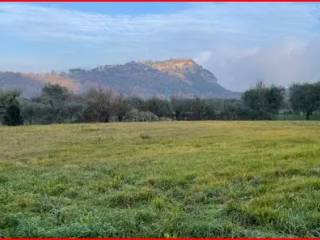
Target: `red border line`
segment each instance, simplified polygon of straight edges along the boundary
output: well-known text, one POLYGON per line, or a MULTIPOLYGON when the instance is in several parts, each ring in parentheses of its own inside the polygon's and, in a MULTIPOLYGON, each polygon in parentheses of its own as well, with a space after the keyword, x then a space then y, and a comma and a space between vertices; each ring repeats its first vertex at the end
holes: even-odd
POLYGON ((31 240, 29 239, 36 240, 85 240, 133 240, 236 240, 234 239, 243 240, 305 240, 316 239, 320 239, 320 238, 149 238, 145 237, 147 238, 0 238, 0 240, 31 240))
POLYGON ((299 2, 312 3, 320 3, 320 0, 155 0, 157 1, 151 0, 51 0, 53 1, 47 0, 0 0, 0 3, 17 3, 21 2, 40 3, 51 3, 55 2, 60 3, 66 2, 64 3, 74 2, 99 3, 103 2, 114 3, 130 3, 134 2, 139 3, 161 3, 165 2, 170 3, 186 2, 197 3, 220 2, 237 3, 241 2, 246 3, 258 2, 257 3, 261 2, 265 2, 269 3, 278 2, 295 3, 299 2))
POLYGON ((146 237, 140 238, 142 237, 136 238, 128 238, 130 237, 122 238, 55 238, 57 237, 51 238, 6 238, 0 237, 0 240, 31 240, 29 239, 36 240, 236 240, 234 239, 243 240, 320 240, 320 238, 310 238, 300 237, 282 238, 280 237, 272 238, 229 238, 231 237, 225 238, 221 237, 217 238, 190 238, 186 237, 176 238, 150 238, 146 237))

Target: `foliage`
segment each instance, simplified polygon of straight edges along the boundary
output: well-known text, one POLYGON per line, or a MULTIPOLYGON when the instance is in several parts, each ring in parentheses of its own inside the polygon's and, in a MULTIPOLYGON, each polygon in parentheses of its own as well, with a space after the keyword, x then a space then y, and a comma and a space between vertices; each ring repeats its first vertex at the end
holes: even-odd
POLYGON ((290 87, 290 101, 292 109, 296 112, 302 112, 305 114, 305 118, 308 120, 315 110, 320 110, 320 83, 311 84, 309 83, 305 83, 303 84, 295 84, 290 87))
POLYGON ((278 112, 282 106, 284 98, 284 89, 276 86, 267 87, 260 81, 256 86, 256 87, 246 91, 242 94, 242 99, 244 106, 248 111, 250 118, 255 119, 272 119, 272 116, 278 113, 278 112))
POLYGON ((25 119, 29 124, 36 123, 52 123, 75 122, 81 122, 85 105, 84 104, 84 100, 79 96, 74 95, 65 88, 61 86, 57 85, 49 85, 44 86, 41 96, 37 98, 31 100, 25 99, 22 101, 23 111, 23 115, 25 119))
POLYGON ((20 111, 20 107, 18 102, 16 102, 14 103, 9 105, 7 108, 3 118, 3 122, 5 125, 12 126, 16 126, 21 125, 23 124, 23 120, 20 111))
POLYGON ((145 101, 143 107, 141 108, 145 111, 149 111, 155 114, 156 116, 161 117, 172 117, 173 115, 173 111, 171 103, 167 100, 165 99, 155 98, 155 97, 145 101))
POLYGON ((84 116, 85 120, 91 122, 109 122, 112 117, 116 115, 118 120, 121 121, 125 115, 128 110, 126 100, 122 96, 117 94, 113 91, 109 89, 97 88, 99 89, 93 89, 89 90, 85 97, 87 103, 87 107, 85 111, 84 116))
MULTIPOLYGON (((43 89, 42 93, 39 97, 32 99, 25 99, 21 98, 13 92, 1 92, 2 101, 7 102, 13 97, 15 103, 10 110, 13 115, 14 111, 18 116, 20 110, 22 117, 17 120, 17 124, 23 123, 32 124, 70 123, 85 122, 142 121, 173 120, 278 120, 301 120, 300 114, 304 113, 307 119, 311 118, 314 120, 319 119, 320 105, 320 83, 310 84, 295 84, 286 92, 282 87, 272 86, 267 87, 261 81, 257 86, 244 92, 241 99, 206 99, 194 97, 172 97, 169 99, 155 97, 148 99, 124 96, 110 89, 102 88, 94 88, 83 94, 75 94, 58 85, 46 85, 43 89)), ((3 106, 0 114, 4 115, 6 111, 3 106)))
POLYGON ((147 112, 136 110, 138 109, 131 109, 125 116, 125 120, 128 121, 141 121, 139 122, 148 121, 155 121, 159 120, 159 117, 153 113, 148 111, 147 112))
POLYGON ((0 91, 0 112, 1 122, 6 125, 13 126, 21 125, 23 124, 23 120, 20 111, 20 105, 18 100, 16 99, 19 97, 20 93, 17 91, 11 91, 3 92, 5 91, 0 91))

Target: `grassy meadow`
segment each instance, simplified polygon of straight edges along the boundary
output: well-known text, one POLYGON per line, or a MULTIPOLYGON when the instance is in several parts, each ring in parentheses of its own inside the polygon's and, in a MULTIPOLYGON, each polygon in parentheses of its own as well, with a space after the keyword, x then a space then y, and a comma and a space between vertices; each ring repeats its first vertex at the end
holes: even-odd
POLYGON ((0 127, 0 237, 299 237, 320 237, 320 122, 287 122, 283 121, 265 122, 244 122, 205 121, 201 122, 168 122, 50 125, 42 126, 0 127))

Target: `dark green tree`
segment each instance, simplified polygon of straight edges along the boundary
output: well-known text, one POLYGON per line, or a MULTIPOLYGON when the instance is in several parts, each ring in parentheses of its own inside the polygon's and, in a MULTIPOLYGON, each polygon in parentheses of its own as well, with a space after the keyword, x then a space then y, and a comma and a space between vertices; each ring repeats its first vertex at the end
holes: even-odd
POLYGON ((115 107, 114 103, 115 93, 111 90, 109 89, 99 88, 97 89, 90 89, 87 93, 85 97, 87 103, 87 107, 85 111, 84 116, 85 120, 91 122, 108 122, 110 121, 112 116, 115 115, 115 107))
POLYGON ((310 117, 313 113, 315 111, 320 109, 320 82, 318 83, 313 84, 307 83, 299 84, 295 84, 290 87, 289 94, 289 98, 290 104, 294 112, 301 113, 305 114, 305 119, 310 119, 310 117))
POLYGON ((1 122, 6 125, 13 126, 21 125, 23 124, 23 120, 21 114, 20 108, 20 104, 18 100, 18 98, 20 94, 18 91, 0 91, 0 110, 1 122))
POLYGON ((153 113, 159 117, 163 117, 172 118, 173 114, 174 115, 171 103, 167 100, 154 97, 145 101, 143 109, 145 111, 149 111, 153 113))
POLYGON ((125 99, 121 94, 119 95, 114 97, 113 103, 114 105, 114 113, 116 116, 119 122, 121 122, 124 118, 127 113, 130 109, 129 110, 129 105, 127 99, 125 99))
POLYGON ((81 121, 84 109, 85 109, 85 102, 82 96, 78 96, 69 91, 67 88, 57 85, 48 84, 42 89, 42 93, 40 97, 33 99, 33 101, 26 104, 26 109, 23 111, 24 115, 28 116, 28 120, 34 121, 35 120, 39 123, 54 123, 73 122, 77 122, 81 121), (30 115, 34 111, 37 113, 31 117, 30 115))
POLYGON ((255 119, 272 119, 273 115, 277 114, 282 106, 284 99, 284 89, 280 87, 273 86, 267 87, 260 81, 255 88, 250 89, 246 91, 242 94, 242 101, 245 108, 248 112, 250 118, 255 119))
POLYGON ((14 126, 23 125, 23 120, 21 115, 19 103, 17 102, 14 103, 8 106, 8 108, 7 108, 3 119, 3 123, 6 125, 10 126, 14 126))

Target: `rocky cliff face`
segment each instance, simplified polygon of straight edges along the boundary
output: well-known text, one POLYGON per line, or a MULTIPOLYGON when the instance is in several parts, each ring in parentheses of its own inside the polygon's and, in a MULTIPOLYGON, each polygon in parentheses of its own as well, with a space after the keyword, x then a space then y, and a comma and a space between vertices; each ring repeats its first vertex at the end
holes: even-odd
POLYGON ((168 74, 174 76, 181 78, 183 80, 188 81, 193 77, 199 79, 204 79, 209 82, 217 83, 217 79, 214 75, 214 74, 207 70, 203 68, 199 65, 195 63, 192 59, 170 59, 172 60, 153 62, 144 62, 147 64, 160 71, 168 74))
POLYGON ((95 87, 107 87, 126 95, 132 95, 146 98, 155 96, 162 97, 180 96, 187 97, 213 97, 226 98, 237 97, 240 95, 224 88, 219 84, 215 75, 190 59, 173 59, 164 61, 131 62, 121 65, 106 65, 88 70, 80 69, 72 69, 65 73, 35 74, 7 73, 0 73, 0 88, 17 88, 25 92, 24 96, 33 96, 39 93, 42 86, 47 83, 60 84, 75 92, 84 92, 90 88, 95 87))

